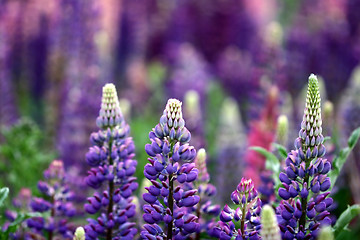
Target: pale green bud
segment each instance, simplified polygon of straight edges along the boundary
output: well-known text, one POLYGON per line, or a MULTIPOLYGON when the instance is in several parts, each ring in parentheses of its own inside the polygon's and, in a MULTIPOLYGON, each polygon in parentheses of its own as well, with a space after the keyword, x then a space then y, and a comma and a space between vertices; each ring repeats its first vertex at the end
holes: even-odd
POLYGON ((184 114, 187 120, 187 123, 189 127, 193 126, 193 127, 197 125, 201 118, 201 114, 200 103, 199 95, 196 91, 192 90, 188 91, 187 91, 184 97, 184 114))
POLYGON ((119 105, 125 119, 129 120, 130 119, 131 111, 131 102, 127 99, 125 98, 121 98, 119 101, 119 105))
POLYGON ((321 229, 319 235, 317 239, 320 240, 334 240, 334 237, 333 232, 331 228, 332 227, 327 226, 322 228, 321 229))
POLYGON ((261 215, 261 220, 262 228, 260 234, 263 240, 281 240, 280 229, 279 230, 277 219, 275 213, 273 209, 270 205, 266 205, 262 208, 261 215))
POLYGON ((330 101, 326 101, 324 104, 323 108, 324 110, 324 119, 332 119, 334 111, 334 107, 332 103, 330 101))
POLYGON ((83 227, 78 227, 75 232, 73 240, 85 240, 85 232, 83 227))
POLYGON ((280 115, 277 120, 277 142, 283 145, 285 145, 287 142, 289 126, 289 122, 287 116, 285 115, 280 115))
POLYGON ((199 171, 198 175, 198 179, 199 181, 208 183, 210 179, 210 177, 207 170, 206 161, 206 152, 204 148, 202 148, 198 150, 196 160, 195 158, 195 163, 196 167, 199 171))
POLYGON ((266 27, 265 32, 265 40, 271 45, 278 46, 281 44, 283 37, 283 30, 280 24, 279 23, 274 21, 274 22, 269 23, 266 27))
POLYGON ((107 83, 103 88, 102 100, 101 107, 99 114, 99 116, 96 121, 96 122, 98 126, 99 127, 103 129, 112 128, 121 124, 124 120, 121 112, 118 98, 116 90, 115 85, 111 83, 107 83))
POLYGON ((218 139, 218 145, 220 149, 224 146, 238 146, 239 148, 245 145, 246 139, 244 132, 244 128, 242 124, 241 115, 239 111, 238 106, 235 100, 231 98, 226 98, 223 103, 220 110, 219 130, 218 139))

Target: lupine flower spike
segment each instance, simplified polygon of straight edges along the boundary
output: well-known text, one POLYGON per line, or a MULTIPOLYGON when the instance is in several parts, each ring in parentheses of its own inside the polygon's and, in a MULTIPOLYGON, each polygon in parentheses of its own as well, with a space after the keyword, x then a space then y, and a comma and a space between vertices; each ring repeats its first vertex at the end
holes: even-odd
POLYGON ((129 135, 130 128, 126 123, 121 112, 115 86, 112 84, 106 84, 103 88, 103 94, 101 108, 96 122, 100 130, 91 134, 90 140, 93 146, 91 147, 86 155, 86 160, 89 165, 93 167, 88 173, 86 182, 91 188, 98 189, 103 186, 106 190, 96 192, 93 196, 88 198, 88 202, 84 206, 85 210, 90 214, 96 214, 100 213, 96 219, 88 219, 89 224, 85 226, 86 240, 97 239, 101 236, 108 240, 115 239, 133 239, 137 231, 134 223, 127 221, 135 215, 135 206, 132 202, 133 198, 131 196, 138 186, 136 179, 133 175, 135 173, 137 162, 134 158, 134 145, 132 139, 129 135))
POLYGON ((333 200, 327 196, 331 193, 326 191, 331 187, 330 180, 326 174, 332 169, 329 160, 321 158, 325 155, 324 139, 322 135, 321 102, 319 90, 319 84, 316 76, 312 74, 309 78, 308 88, 306 102, 303 119, 299 136, 295 141, 296 150, 290 152, 285 162, 286 166, 285 171, 280 173, 279 178, 283 185, 278 192, 279 196, 283 199, 277 210, 282 237, 284 239, 315 239, 321 225, 329 225, 331 222, 328 211, 333 202, 333 200))
POLYGON ((261 217, 261 224, 262 228, 260 233, 261 235, 262 240, 281 240, 280 229, 279 230, 277 219, 274 211, 270 205, 266 205, 262 208, 261 217))
POLYGON ((219 205, 212 205, 211 198, 216 195, 216 187, 209 183, 210 179, 210 176, 207 170, 206 161, 206 152, 203 148, 198 150, 197 156, 195 160, 195 165, 199 172, 198 179, 188 186, 186 185, 184 186, 191 188, 194 184, 194 188, 198 190, 198 193, 200 197, 200 201, 197 205, 193 207, 192 211, 194 211, 199 220, 200 225, 200 229, 197 231, 195 239, 200 239, 200 233, 205 230, 209 230, 213 226, 214 220, 209 218, 218 216, 221 210, 219 205))
POLYGON ((220 221, 218 222, 218 226, 215 227, 211 233, 211 236, 219 238, 221 240, 229 240, 235 238, 235 240, 245 240, 249 239, 254 240, 260 239, 259 232, 258 232, 261 226, 260 224, 261 202, 257 191, 254 187, 254 184, 251 179, 247 180, 243 177, 241 181, 234 192, 233 190, 231 195, 231 199, 235 205, 240 206, 234 211, 230 206, 226 205, 220 214, 220 221), (235 223, 239 222, 240 228, 236 229, 235 223))
POLYGON ((49 217, 34 217, 27 220, 27 224, 31 231, 30 235, 34 237, 37 235, 43 236, 47 235, 49 240, 55 237, 60 237, 67 239, 72 237, 72 231, 67 221, 67 219, 75 215, 75 208, 71 202, 73 200, 74 194, 70 190, 67 184, 63 162, 60 160, 54 160, 50 165, 48 169, 44 171, 44 175, 45 181, 38 181, 38 190, 44 195, 44 198, 35 197, 30 201, 30 206, 33 211, 43 213, 49 213, 49 217))
POLYGON ((143 206, 144 213, 143 218, 146 223, 141 234, 142 239, 186 239, 191 234, 195 232, 199 229, 198 219, 194 214, 188 213, 188 208, 194 207, 200 200, 196 189, 189 189, 185 190, 180 186, 185 183, 190 183, 196 180, 198 175, 198 171, 192 162, 197 154, 194 147, 189 145, 190 137, 190 133, 185 126, 185 122, 182 117, 181 102, 175 99, 169 99, 160 121, 149 134, 151 144, 146 144, 145 149, 150 158, 148 158, 149 162, 145 165, 144 172, 145 177, 151 181, 152 185, 146 188, 148 192, 143 194, 143 198, 148 204, 143 206), (165 229, 159 226, 163 224, 165 229))

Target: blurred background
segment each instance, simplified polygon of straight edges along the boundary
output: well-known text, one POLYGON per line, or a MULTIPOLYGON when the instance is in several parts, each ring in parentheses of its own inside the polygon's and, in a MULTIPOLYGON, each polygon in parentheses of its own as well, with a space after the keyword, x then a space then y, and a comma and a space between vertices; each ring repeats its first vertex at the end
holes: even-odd
MULTIPOLYGON (((258 188, 261 184, 260 174, 265 168, 264 158, 255 152, 247 150, 249 146, 261 146, 271 151, 273 142, 281 143, 290 150, 300 127, 304 106, 305 88, 309 74, 314 73, 320 77, 322 85, 324 135, 331 136, 327 147, 329 160, 344 146, 351 131, 360 125, 360 71, 358 67, 360 60, 360 0, 305 0, 301 1, 279 0, 183 0, 179 1, 157 0, 52 0, 0 0, 0 185, 9 185, 12 197, 16 195, 21 187, 36 188, 36 183, 51 160, 55 158, 62 159, 69 173, 79 177, 86 174, 85 155, 90 145, 88 135, 97 128, 95 122, 100 106, 102 87, 107 82, 113 82, 117 87, 122 109, 131 128, 136 147, 138 163, 137 176, 141 183, 143 167, 147 161, 144 147, 148 141, 148 133, 157 123, 168 98, 177 98, 183 101, 184 119, 193 136, 191 142, 194 146, 207 148, 211 182, 218 187, 218 202, 228 202, 230 190, 236 186, 242 175, 253 178, 258 188), (284 115, 288 118, 286 128, 277 128, 279 115, 284 115)), ((346 208, 345 203, 360 203, 360 149, 359 144, 353 152, 337 185, 340 212, 346 208)))

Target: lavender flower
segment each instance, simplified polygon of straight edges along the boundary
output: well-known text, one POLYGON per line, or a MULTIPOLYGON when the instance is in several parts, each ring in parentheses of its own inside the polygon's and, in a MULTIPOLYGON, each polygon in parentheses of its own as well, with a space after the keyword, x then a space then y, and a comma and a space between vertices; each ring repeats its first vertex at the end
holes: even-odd
POLYGON ((279 196, 283 199, 277 210, 282 237, 284 239, 315 239, 318 233, 320 225, 329 225, 331 222, 328 211, 334 200, 327 197, 331 192, 326 192, 331 186, 330 179, 325 175, 331 170, 331 163, 326 159, 322 159, 325 153, 325 148, 323 144, 324 139, 322 135, 321 102, 319 88, 319 84, 316 76, 312 74, 309 78, 308 89, 303 119, 299 136, 295 141, 296 150, 289 153, 285 162, 286 166, 284 172, 280 173, 279 178, 283 185, 278 192, 279 196))
POLYGON ((195 232, 199 229, 198 218, 194 215, 187 212, 187 208, 196 206, 200 199, 195 188, 186 190, 180 184, 190 183, 196 180, 198 175, 198 170, 192 162, 197 154, 194 148, 188 144, 191 137, 190 133, 185 126, 185 122, 182 116, 181 102, 176 99, 169 99, 160 121, 149 135, 152 144, 146 144, 145 149, 150 158, 144 169, 144 175, 151 181, 152 185, 146 188, 148 193, 143 194, 143 198, 148 204, 143 206, 144 213, 143 217, 144 221, 149 223, 144 225, 144 229, 141 233, 142 239, 174 239, 187 239, 188 235, 195 232), (166 230, 163 230, 158 224, 164 223, 166 230))
POLYGON ((240 182, 235 191, 233 191, 231 195, 231 199, 233 203, 239 206, 235 211, 230 206, 226 205, 220 215, 220 220, 217 226, 212 231, 211 235, 218 238, 222 240, 231 240, 234 236, 236 240, 250 239, 253 240, 260 239, 259 233, 258 231, 261 227, 260 223, 261 201, 251 179, 247 180, 243 177, 240 182), (240 228, 236 229, 235 223, 240 222, 240 228))
POLYGON ((134 227, 135 223, 129 222, 127 220, 135 215, 135 206, 132 202, 131 196, 138 186, 133 175, 136 169, 137 161, 133 160, 134 154, 134 145, 132 140, 129 136, 130 129, 123 117, 120 108, 115 86, 112 84, 106 84, 103 88, 103 94, 101 108, 96 122, 100 130, 91 134, 90 139, 93 145, 86 155, 86 160, 89 165, 93 167, 88 173, 86 180, 87 184, 94 189, 105 188, 105 190, 95 192, 93 196, 88 198, 88 203, 84 205, 85 210, 90 214, 100 213, 96 219, 88 219, 89 224, 85 227, 86 239, 96 239, 100 236, 110 239, 133 239, 137 231, 134 227))
POLYGON ((60 236, 64 238, 71 238, 73 230, 67 221, 67 219, 75 215, 75 209, 71 201, 72 201, 74 194, 68 187, 65 173, 63 163, 61 160, 54 160, 50 165, 48 169, 44 171, 44 175, 45 181, 38 181, 38 190, 44 195, 44 198, 35 197, 30 201, 30 206, 33 211, 43 213, 48 212, 50 217, 34 217, 27 220, 27 225, 31 230, 30 234, 45 236, 44 232, 47 232, 48 239, 53 239, 53 237, 60 236))

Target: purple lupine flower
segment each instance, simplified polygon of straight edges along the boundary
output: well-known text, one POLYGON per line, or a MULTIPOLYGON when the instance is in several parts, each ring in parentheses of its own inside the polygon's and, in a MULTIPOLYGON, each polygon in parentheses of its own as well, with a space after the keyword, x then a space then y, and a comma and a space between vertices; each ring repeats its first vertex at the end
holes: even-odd
POLYGON ((150 133, 149 136, 151 143, 146 145, 145 149, 150 158, 148 158, 149 162, 144 167, 144 176, 151 181, 152 185, 146 189, 148 193, 143 194, 143 198, 148 204, 143 206, 144 213, 143 217, 144 221, 149 223, 144 225, 144 229, 141 233, 142 239, 174 239, 186 239, 188 235, 194 233, 199 229, 198 218, 193 214, 187 212, 188 208, 193 207, 199 202, 200 198, 197 194, 197 189, 184 189, 181 185, 185 183, 193 183, 197 178, 198 174, 198 170, 192 162, 196 156, 196 149, 188 144, 191 137, 190 133, 185 126, 185 122, 182 116, 181 102, 176 99, 169 99, 160 121, 150 133), (165 230, 160 227, 161 223, 165 225, 165 230))
POLYGON ((241 176, 244 166, 242 159, 246 148, 247 142, 238 107, 234 99, 228 98, 224 100, 221 108, 217 141, 218 150, 216 166, 216 181, 215 181, 218 192, 216 195, 217 199, 221 204, 230 203, 228 196, 229 192, 232 192, 234 188, 238 185, 238 176, 241 176))
POLYGON ((280 173, 279 178, 283 185, 278 192, 279 196, 283 199, 277 209, 280 229, 283 239, 315 239, 319 230, 319 225, 327 225, 331 224, 329 209, 333 202, 332 198, 327 197, 331 192, 326 192, 331 186, 330 179, 325 175, 332 169, 329 160, 321 158, 325 155, 324 139, 322 135, 321 102, 318 79, 313 73, 309 78, 308 89, 303 119, 299 136, 295 141, 296 150, 290 152, 285 162, 286 166, 283 172, 280 173))
POLYGON ((62 11, 68 14, 60 14, 56 27, 52 34, 52 38, 50 39, 52 54, 63 60, 65 67, 64 71, 57 82, 52 83, 51 89, 58 100, 56 109, 60 109, 59 112, 54 114, 57 118, 52 120, 57 127, 56 137, 57 145, 60 155, 64 162, 66 168, 75 165, 80 166, 83 174, 87 171, 85 162, 81 160, 86 153, 88 146, 88 133, 95 130, 95 124, 91 119, 98 111, 98 107, 101 102, 101 97, 97 92, 104 82, 100 68, 100 60, 98 47, 95 43, 95 38, 100 28, 96 22, 100 17, 98 4, 92 0, 81 0, 77 1, 61 0, 58 7, 62 11), (61 91, 57 91, 60 87, 61 91), (89 98, 90 95, 94 96, 89 98))
POLYGON ((260 173, 260 183, 258 189, 258 191, 261 195, 261 199, 263 204, 267 204, 271 202, 271 201, 275 199, 274 194, 275 193, 274 188, 275 183, 272 176, 272 171, 268 170, 265 170, 260 173))
POLYGON ((214 223, 216 219, 210 217, 217 217, 220 212, 220 205, 216 205, 212 204, 211 198, 216 195, 216 187, 209 183, 210 179, 210 176, 207 170, 206 161, 206 150, 202 148, 198 150, 197 155, 195 159, 195 166, 199 171, 197 180, 196 180, 190 184, 185 184, 185 188, 189 189, 193 188, 197 189, 200 199, 199 203, 190 209, 191 211, 195 212, 199 222, 200 226, 196 234, 195 239, 200 239, 200 233, 209 230, 214 223))
MULTIPOLYGON (((14 90, 12 85, 13 81, 11 79, 10 63, 9 54, 10 54, 9 43, 8 37, 6 33, 4 24, 0 23, 0 126, 7 126, 13 124, 17 118, 17 113, 15 105, 14 96, 14 90)), ((1 14, 0 15, 0 22, 2 21, 1 14)))
POLYGON ((234 237, 238 240, 247 239, 251 239, 253 240, 260 239, 259 232, 260 226, 261 201, 251 179, 247 180, 243 177, 240 182, 235 191, 233 191, 231 195, 231 199, 234 204, 239 206, 236 210, 232 209, 229 205, 225 205, 224 208, 220 214, 220 220, 217 225, 212 229, 211 236, 216 237, 220 239, 225 239, 229 240, 234 237), (240 228, 236 229, 235 223, 240 222, 240 228))
POLYGON ((44 197, 43 198, 35 197, 30 201, 30 208, 35 212, 45 213, 45 212, 49 213, 49 217, 34 217, 27 220, 27 227, 31 229, 31 234, 35 234, 41 236, 47 235, 49 239, 51 239, 56 236, 64 238, 72 238, 73 229, 72 225, 67 222, 68 218, 74 216, 76 212, 72 202, 74 194, 69 188, 64 169, 63 162, 60 160, 54 160, 50 165, 48 169, 44 171, 44 177, 45 181, 38 181, 38 189, 44 197))
POLYGON ((134 158, 134 144, 132 139, 129 135, 130 129, 124 119, 120 108, 116 90, 114 84, 106 84, 103 88, 103 94, 101 108, 96 122, 100 130, 91 134, 90 140, 93 146, 91 147, 86 155, 86 161, 92 167, 86 179, 86 183, 94 189, 105 188, 104 191, 96 191, 93 196, 88 198, 88 202, 84 206, 85 211, 91 214, 100 213, 96 219, 88 219, 89 224, 85 227, 86 235, 86 239, 96 239, 101 236, 107 239, 133 239, 137 231, 134 223, 127 221, 134 216, 136 207, 132 202, 133 198, 131 196, 138 186, 136 179, 133 175, 135 173, 137 162, 134 158))
POLYGON ((185 93, 189 90, 194 90, 199 94, 199 98, 201 103, 205 100, 209 84, 212 77, 209 72, 209 66, 203 58, 201 54, 197 51, 195 47, 190 44, 187 43, 176 46, 173 46, 171 50, 172 50, 174 56, 169 56, 169 65, 172 65, 168 82, 167 81, 169 95, 174 96, 179 99, 183 100, 185 93))

